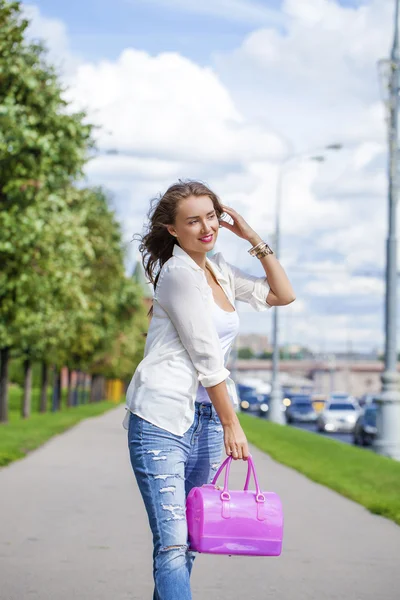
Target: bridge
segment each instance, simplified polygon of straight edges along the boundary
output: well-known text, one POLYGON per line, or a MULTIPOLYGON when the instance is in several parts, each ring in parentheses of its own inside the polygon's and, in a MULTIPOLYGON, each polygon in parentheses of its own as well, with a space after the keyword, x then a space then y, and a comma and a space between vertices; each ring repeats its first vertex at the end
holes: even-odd
MULTIPOLYGON (((381 391, 381 381, 380 376, 384 369, 384 363, 376 360, 360 360, 354 361, 341 359, 329 360, 319 359, 285 360, 280 359, 279 364, 279 373, 282 381, 293 381, 293 386, 297 380, 302 382, 306 380, 313 383, 314 391, 320 393, 329 394, 331 390, 344 391, 356 396, 360 396, 364 394, 373 394, 381 391)), ((272 360, 266 359, 239 359, 233 360, 232 355, 228 367, 237 379, 246 376, 259 377, 266 381, 270 381, 272 372, 272 360)), ((400 372, 400 363, 397 368, 400 372)))

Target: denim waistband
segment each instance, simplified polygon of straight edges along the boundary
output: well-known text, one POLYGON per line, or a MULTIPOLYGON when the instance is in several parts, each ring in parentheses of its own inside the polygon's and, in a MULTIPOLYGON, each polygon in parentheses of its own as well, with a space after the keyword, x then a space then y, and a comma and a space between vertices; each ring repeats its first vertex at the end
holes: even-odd
POLYGON ((211 415, 213 411, 213 407, 212 403, 209 403, 195 402, 195 409, 196 413, 201 414, 211 415))

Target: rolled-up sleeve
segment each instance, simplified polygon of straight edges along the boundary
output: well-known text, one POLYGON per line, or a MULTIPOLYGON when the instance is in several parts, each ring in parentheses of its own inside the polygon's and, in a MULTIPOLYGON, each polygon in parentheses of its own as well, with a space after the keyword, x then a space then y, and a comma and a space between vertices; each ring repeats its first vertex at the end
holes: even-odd
POLYGON ((230 264, 225 261, 226 265, 230 271, 234 280, 235 294, 235 299, 248 303, 257 311, 262 311, 273 307, 266 302, 266 300, 270 289, 266 276, 262 277, 254 276, 244 272, 235 266, 230 264))
POLYGON ((176 329, 182 343, 189 355, 192 362, 198 373, 198 380, 205 387, 211 387, 222 382, 230 375, 230 371, 225 368, 222 349, 205 296, 206 292, 198 280, 198 275, 190 268, 178 266, 167 266, 163 271, 158 282, 154 298, 166 312, 176 329))

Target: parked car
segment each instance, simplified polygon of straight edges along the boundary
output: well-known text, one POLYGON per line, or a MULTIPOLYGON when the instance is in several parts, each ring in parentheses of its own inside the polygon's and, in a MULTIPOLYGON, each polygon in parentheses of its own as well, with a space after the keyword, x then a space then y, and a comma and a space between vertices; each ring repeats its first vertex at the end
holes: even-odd
POLYGON ((353 443, 357 445, 366 446, 372 445, 377 433, 377 426, 376 422, 377 412, 377 404, 368 404, 358 418, 355 425, 353 436, 353 443))
POLYGON ((350 433, 354 431, 355 424, 361 410, 357 402, 351 401, 329 401, 326 406, 318 415, 316 423, 318 432, 348 432, 350 433))
POLYGON ((254 392, 255 390, 255 388, 241 383, 237 383, 236 385, 238 393, 240 398, 242 398, 242 395, 249 392, 254 392))
POLYGON ((291 403, 286 409, 286 419, 287 423, 300 422, 315 422, 317 418, 317 413, 314 408, 309 395, 297 395, 291 397, 291 403))
POLYGON ((364 406, 369 405, 375 402, 377 395, 378 394, 365 394, 358 398, 358 403, 361 405, 359 406, 364 406))
MULTIPOLYGON (((261 404, 260 405, 260 416, 265 417, 267 417, 270 409, 271 394, 267 394, 263 394, 263 399, 261 404)), ((284 397, 281 403, 281 407, 280 407, 282 412, 285 413, 287 407, 284 403, 285 399, 284 397)))
POLYGON ((241 411, 253 413, 258 415, 263 396, 262 394, 257 394, 253 391, 247 392, 242 394, 240 404, 241 411))
POLYGON ((271 384, 265 381, 258 377, 245 377, 238 382, 238 386, 239 390, 246 391, 253 391, 258 394, 258 393, 267 394, 271 392, 271 384))
POLYGON ((269 409, 268 405, 269 399, 269 395, 251 392, 247 392, 242 395, 240 405, 241 410, 245 412, 249 412, 258 416, 265 416, 269 409))
POLYGON ((356 398, 350 394, 346 392, 333 392, 335 393, 331 393, 328 397, 328 401, 331 402, 353 402, 357 404, 358 404, 358 402, 356 398))
POLYGON ((271 394, 261 394, 262 397, 259 408, 259 417, 267 417, 269 409, 270 395, 271 394))

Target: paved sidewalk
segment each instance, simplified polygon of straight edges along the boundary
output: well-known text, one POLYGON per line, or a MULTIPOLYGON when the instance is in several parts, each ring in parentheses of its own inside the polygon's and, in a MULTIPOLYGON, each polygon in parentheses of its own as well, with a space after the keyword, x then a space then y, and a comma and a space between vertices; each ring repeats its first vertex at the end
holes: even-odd
MULTIPOLYGON (((120 426, 125 410, 121 406, 105 414, 82 422, 71 430, 54 438, 26 458, 0 470, 0 600, 152 600, 151 538, 146 515, 130 466, 126 441, 126 431, 120 426)), ((194 600, 337 600, 398 600, 400 596, 400 527, 385 519, 370 514, 360 506, 284 467, 252 447, 262 489, 276 491, 282 498, 285 515, 284 550, 280 558, 261 558, 198 555, 194 565, 192 584, 194 600)), ((243 486, 245 464, 239 460, 231 468, 231 488, 243 486)))

